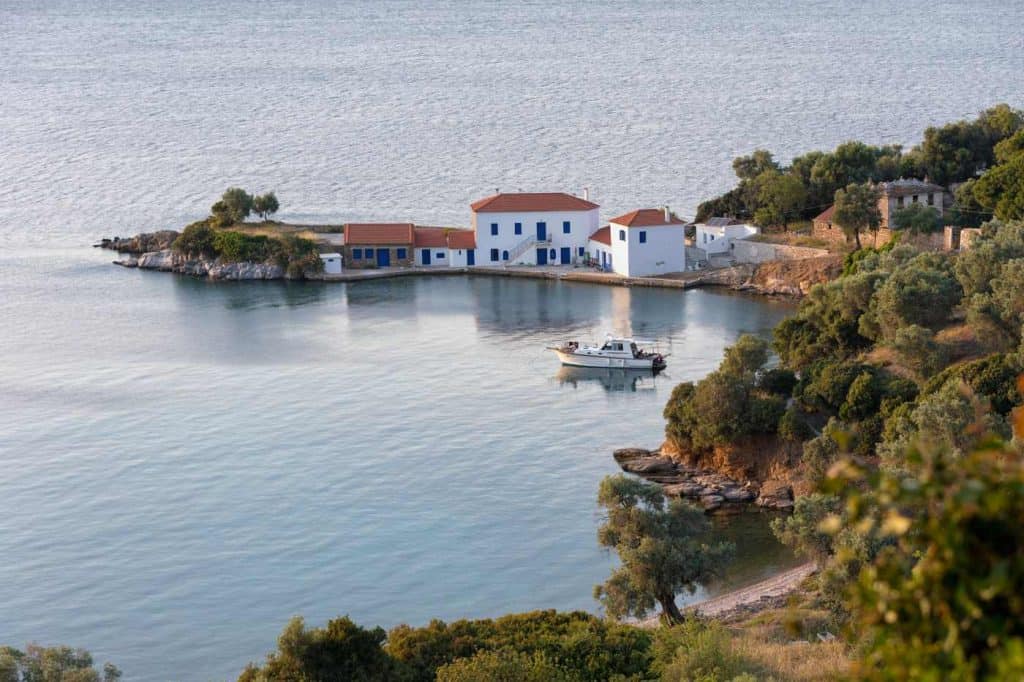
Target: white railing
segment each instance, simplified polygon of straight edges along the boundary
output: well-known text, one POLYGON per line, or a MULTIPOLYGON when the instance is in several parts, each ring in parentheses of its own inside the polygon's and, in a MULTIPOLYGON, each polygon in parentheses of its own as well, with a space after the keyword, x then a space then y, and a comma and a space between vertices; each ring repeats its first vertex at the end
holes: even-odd
POLYGON ((551 238, 547 237, 543 240, 539 240, 534 235, 526 238, 519 243, 510 251, 509 258, 509 262, 514 262, 531 248, 540 244, 551 244, 551 238))

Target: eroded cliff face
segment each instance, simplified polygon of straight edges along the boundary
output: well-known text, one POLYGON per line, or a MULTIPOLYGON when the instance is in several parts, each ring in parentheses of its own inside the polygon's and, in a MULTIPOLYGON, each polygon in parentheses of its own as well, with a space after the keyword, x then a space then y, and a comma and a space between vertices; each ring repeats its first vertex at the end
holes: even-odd
POLYGON ((666 494, 691 499, 700 503, 708 513, 732 513, 750 506, 775 510, 792 510, 795 494, 805 493, 800 472, 801 444, 787 442, 775 436, 756 436, 705 452, 697 453, 682 450, 669 440, 656 450, 632 448, 618 450, 613 454, 623 470, 661 485, 666 494))
POLYGON ((841 272, 843 259, 838 255, 830 255, 796 260, 769 261, 758 265, 749 278, 736 288, 768 295, 778 295, 801 296, 806 295, 814 285, 835 279, 841 272))

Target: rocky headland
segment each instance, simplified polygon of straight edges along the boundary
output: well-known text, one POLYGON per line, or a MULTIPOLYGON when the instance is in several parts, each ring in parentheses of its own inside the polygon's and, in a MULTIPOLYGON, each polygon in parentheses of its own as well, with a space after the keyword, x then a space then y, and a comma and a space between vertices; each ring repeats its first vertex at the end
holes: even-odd
POLYGON ((781 468, 774 468, 774 474, 766 472, 748 472, 753 475, 742 475, 743 469, 734 469, 724 474, 722 467, 705 466, 700 463, 688 462, 677 453, 664 447, 659 449, 627 448, 616 450, 613 455, 622 470, 660 485, 666 495, 682 497, 699 503, 707 513, 739 513, 752 508, 769 510, 790 511, 794 504, 794 489, 781 468))
POLYGON ((173 230, 162 230, 151 233, 141 233, 129 238, 116 237, 102 240, 95 246, 116 251, 123 256, 113 263, 123 267, 162 271, 217 280, 268 280, 291 279, 316 279, 319 275, 313 272, 304 272, 297 276, 275 261, 256 262, 250 261, 229 262, 220 258, 190 257, 176 251, 171 247, 181 233, 173 230))

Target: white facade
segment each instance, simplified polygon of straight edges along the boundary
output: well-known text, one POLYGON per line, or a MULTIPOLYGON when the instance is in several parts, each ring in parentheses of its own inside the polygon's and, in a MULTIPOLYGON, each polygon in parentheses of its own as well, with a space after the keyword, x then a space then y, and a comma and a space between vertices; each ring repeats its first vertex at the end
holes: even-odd
POLYGON ((589 237, 598 228, 598 209, 570 211, 473 212, 473 226, 476 232, 476 266, 491 266, 517 264, 573 264, 579 262, 585 255, 589 237))
POLYGON ((319 256, 323 264, 323 270, 324 274, 342 274, 342 257, 340 253, 320 253, 319 256))
POLYGON ((684 227, 682 223, 674 223, 655 225, 638 225, 626 226, 613 222, 609 224, 611 242, 612 270, 618 274, 631 277, 656 276, 685 270, 685 242, 684 227))
POLYGON ((414 248, 414 260, 413 264, 416 266, 435 267, 448 267, 453 264, 449 262, 449 248, 442 246, 440 247, 418 247, 414 248), (424 252, 428 253, 430 257, 425 257, 424 252))
MULTIPOLYGON (((448 251, 448 261, 447 265, 450 267, 465 267, 469 265, 468 260, 468 253, 469 249, 462 249, 450 248, 448 251)), ((474 258, 474 260, 474 266, 476 263, 474 258)))
POLYGON ((746 224, 730 225, 710 225, 703 223, 696 223, 695 246, 704 250, 709 256, 729 252, 733 240, 745 239, 760 232, 758 227, 746 224))
POLYGON ((600 241, 589 239, 588 244, 587 251, 592 261, 598 265, 602 270, 611 271, 614 269, 614 260, 611 246, 600 241))

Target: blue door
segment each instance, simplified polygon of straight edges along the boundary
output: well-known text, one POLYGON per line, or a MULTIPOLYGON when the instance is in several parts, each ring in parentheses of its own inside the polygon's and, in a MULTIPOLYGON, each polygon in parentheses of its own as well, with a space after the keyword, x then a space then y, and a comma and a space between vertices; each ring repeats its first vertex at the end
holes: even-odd
POLYGON ((475 266, 475 250, 471 249, 467 251, 467 266, 475 266))
POLYGON ((546 265, 548 262, 548 254, 546 248, 538 248, 536 252, 537 265, 546 265))
POLYGON ((385 248, 376 250, 377 262, 377 267, 386 267, 390 266, 390 248, 385 248))
POLYGON ((536 228, 537 240, 542 242, 547 240, 546 222, 536 222, 536 228))
POLYGON ((570 264, 571 260, 571 247, 562 247, 560 252, 561 264, 566 265, 570 264))
POLYGON ((422 265, 431 265, 431 253, 429 249, 424 249, 420 252, 422 253, 422 265))

